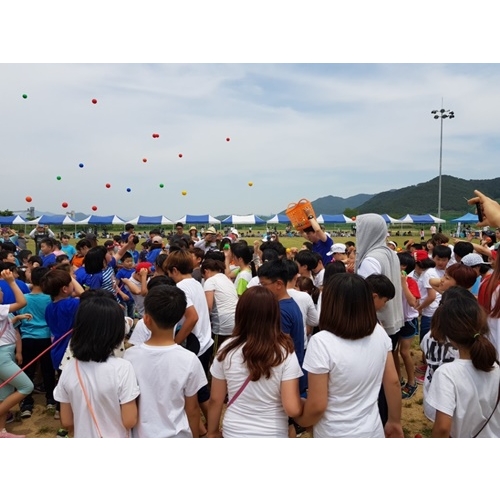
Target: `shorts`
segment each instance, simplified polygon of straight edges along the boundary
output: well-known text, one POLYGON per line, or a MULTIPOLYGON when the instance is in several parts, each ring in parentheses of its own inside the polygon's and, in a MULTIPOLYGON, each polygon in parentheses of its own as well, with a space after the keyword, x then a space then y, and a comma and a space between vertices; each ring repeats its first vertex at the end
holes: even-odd
POLYGON ((399 331, 398 334, 401 339, 410 339, 417 335, 418 331, 418 318, 414 318, 410 320, 405 322, 403 326, 399 331))
MULTIPOLYGON (((6 380, 19 371, 20 367, 16 364, 15 357, 15 344, 7 344, 9 345, 0 346, 0 386, 6 380)), ((23 372, 22 372, 0 389, 0 401, 3 401, 17 389, 18 392, 26 396, 32 393, 34 386, 29 377, 23 372)))

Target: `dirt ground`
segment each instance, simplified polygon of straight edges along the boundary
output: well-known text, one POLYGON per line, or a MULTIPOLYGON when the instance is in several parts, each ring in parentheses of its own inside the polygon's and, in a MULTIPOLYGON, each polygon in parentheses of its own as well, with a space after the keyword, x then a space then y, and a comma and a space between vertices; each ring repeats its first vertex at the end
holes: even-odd
MULTIPOLYGON (((21 419, 17 406, 14 410, 15 421, 6 426, 8 431, 18 434, 23 434, 30 438, 55 438, 60 427, 60 421, 54 419, 54 412, 45 409, 45 396, 40 394, 34 394, 35 404, 34 410, 31 418, 21 419)), ((430 437, 432 429, 432 423, 424 416, 423 409, 423 391, 422 386, 418 386, 417 392, 410 400, 403 400, 402 405, 402 423, 404 434, 406 438, 413 438, 418 435, 424 438, 430 437)), ((419 364, 421 354, 415 341, 412 354, 415 364, 419 364)), ((311 437, 310 433, 305 432, 301 437, 311 437)), ((404 368, 401 364, 403 376, 404 374, 404 368)))

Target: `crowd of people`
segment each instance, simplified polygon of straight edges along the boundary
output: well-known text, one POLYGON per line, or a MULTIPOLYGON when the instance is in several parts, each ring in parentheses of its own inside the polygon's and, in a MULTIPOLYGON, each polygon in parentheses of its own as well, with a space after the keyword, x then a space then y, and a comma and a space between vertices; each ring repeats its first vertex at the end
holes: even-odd
MULTIPOLYGON (((33 390, 39 377, 47 408, 61 424, 59 437, 295 437, 307 430, 315 437, 403 437, 401 418, 402 401, 414 397, 419 383, 423 385, 425 415, 433 424, 432 437, 500 437, 500 299, 500 271, 495 234, 487 230, 480 244, 464 241, 452 241, 436 230, 428 242, 408 240, 401 249, 388 239, 387 225, 379 214, 358 215, 354 240, 336 244, 310 212, 302 248, 285 248, 276 234, 250 244, 234 229, 223 235, 210 226, 202 232, 179 225, 166 242, 160 231, 152 230, 140 249, 133 225, 126 225, 124 233, 99 244, 95 234, 88 234, 72 247, 66 234, 58 240, 44 228, 36 228, 32 236, 37 245, 35 253, 27 251, 25 234, 3 233, 0 261, 0 438, 22 437, 7 427, 18 404, 21 418, 31 418, 34 410, 33 390), (415 366, 410 350, 418 335, 422 358, 415 366)), ((477 191, 476 195, 484 214, 483 225, 500 227, 500 205, 477 191)))

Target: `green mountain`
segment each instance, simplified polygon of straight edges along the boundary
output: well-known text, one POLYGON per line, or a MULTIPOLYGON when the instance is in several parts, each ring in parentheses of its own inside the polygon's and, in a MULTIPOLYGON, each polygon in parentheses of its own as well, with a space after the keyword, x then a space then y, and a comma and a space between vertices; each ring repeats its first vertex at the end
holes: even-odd
MULTIPOLYGON (((372 197, 367 201, 356 207, 358 214, 367 213, 386 213, 397 218, 401 217, 408 213, 415 214, 424 214, 429 213, 437 215, 439 177, 430 180, 430 181, 396 190, 392 190, 380 193, 372 197)), ((443 217, 461 215, 468 211, 472 211, 473 207, 469 206, 464 198, 471 198, 475 189, 479 190, 494 199, 500 199, 500 178, 477 180, 466 180, 447 175, 442 175, 442 192, 441 211, 443 217)))
POLYGON ((320 198, 312 202, 313 207, 316 214, 328 214, 330 215, 343 213, 347 208, 355 208, 369 201, 374 195, 366 194, 360 194, 347 198, 343 198, 331 195, 320 198))

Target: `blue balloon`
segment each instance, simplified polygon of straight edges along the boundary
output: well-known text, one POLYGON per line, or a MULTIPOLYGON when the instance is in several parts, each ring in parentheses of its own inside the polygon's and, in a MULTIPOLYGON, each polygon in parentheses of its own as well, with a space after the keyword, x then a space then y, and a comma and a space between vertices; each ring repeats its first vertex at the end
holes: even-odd
POLYGON ((131 188, 127 188, 126 190, 127 192, 131 192, 131 188))
POLYGON ((84 166, 83 162, 82 164, 81 162, 79 165, 80 168, 83 168, 84 166))

